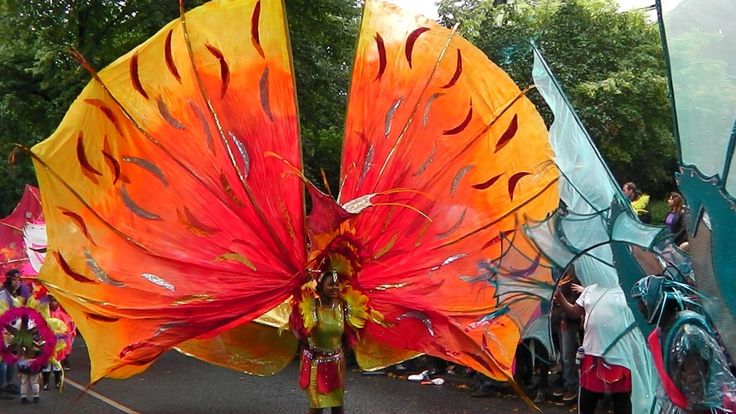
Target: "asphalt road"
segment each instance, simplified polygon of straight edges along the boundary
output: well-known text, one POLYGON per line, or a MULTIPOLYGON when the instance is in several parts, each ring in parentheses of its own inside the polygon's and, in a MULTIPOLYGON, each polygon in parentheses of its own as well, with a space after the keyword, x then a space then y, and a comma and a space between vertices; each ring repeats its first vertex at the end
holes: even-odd
MULTIPOLYGON (((148 413, 157 414, 206 413, 210 414, 239 413, 307 413, 306 397, 297 384, 297 365, 293 364, 277 375, 265 378, 249 376, 200 362, 172 351, 165 355, 144 374, 125 380, 103 380, 85 393, 88 377, 89 363, 84 342, 78 341, 70 358, 72 370, 67 372, 67 381, 63 394, 56 391, 42 391, 40 404, 21 405, 19 398, 8 401, 0 400, 0 414, 65 414, 148 413)), ((447 384, 442 386, 425 385, 385 376, 365 376, 349 370, 346 377, 346 412, 372 414, 413 413, 499 413, 505 414, 535 412, 514 395, 485 398, 470 398, 468 390, 447 384)), ((555 414, 570 413, 571 409, 551 404, 540 405, 542 412, 555 414)))

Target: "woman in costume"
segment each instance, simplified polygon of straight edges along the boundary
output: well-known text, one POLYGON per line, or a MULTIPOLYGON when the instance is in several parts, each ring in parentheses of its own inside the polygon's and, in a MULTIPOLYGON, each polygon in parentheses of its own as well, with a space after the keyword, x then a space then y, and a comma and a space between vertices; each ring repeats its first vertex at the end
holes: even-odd
POLYGON ((332 243, 323 250, 316 252, 315 262, 322 263, 317 272, 316 281, 307 282, 293 301, 290 322, 292 329, 300 343, 300 366, 299 383, 302 389, 306 390, 311 413, 321 413, 326 408, 330 408, 332 413, 343 413, 345 356, 344 345, 351 346, 356 343, 358 331, 365 325, 366 317, 377 322, 381 320, 381 315, 365 306, 350 286, 351 277, 356 276, 361 266, 360 257, 357 253, 359 243, 348 236, 338 236, 337 241, 332 243))
POLYGON ((306 390, 311 413, 320 413, 325 408, 331 408, 332 413, 343 413, 343 398, 345 359, 343 347, 343 336, 345 328, 345 306, 340 297, 340 290, 338 274, 334 269, 326 269, 318 276, 316 288, 317 298, 304 302, 305 311, 312 314, 300 315, 303 319, 302 326, 309 330, 306 337, 302 336, 305 331, 297 332, 301 345, 300 375, 299 380, 300 386, 306 390))

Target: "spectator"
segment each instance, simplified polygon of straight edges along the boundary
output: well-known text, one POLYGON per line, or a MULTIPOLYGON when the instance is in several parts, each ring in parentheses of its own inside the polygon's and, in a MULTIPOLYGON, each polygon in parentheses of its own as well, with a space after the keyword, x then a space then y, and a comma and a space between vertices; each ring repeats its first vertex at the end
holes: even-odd
MULTIPOLYGON (((571 403, 576 401, 578 397, 579 379, 579 375, 578 368, 575 362, 576 353, 579 346, 579 338, 581 318, 575 315, 571 315, 563 311, 560 320, 560 345, 563 380, 563 388, 552 392, 557 397, 561 397, 564 403, 571 403)), ((558 287, 566 299, 570 303, 574 303, 580 295, 582 288, 579 281, 575 276, 574 266, 570 266, 564 275, 558 287)))
POLYGON ((687 236, 683 221, 684 203, 683 198, 678 192, 671 192, 666 199, 669 209, 668 215, 666 216, 665 223, 672 234, 674 243, 683 248, 688 239, 687 236))
POLYGON ((634 182, 628 182, 623 185, 622 190, 624 194, 629 200, 639 219, 644 223, 651 223, 651 214, 648 210, 648 205, 650 200, 650 196, 639 191, 634 182))
POLYGON ((543 344, 536 339, 531 338, 521 341, 517 347, 516 358, 515 380, 519 385, 524 386, 528 392, 536 389, 535 403, 542 403, 547 399, 549 392, 549 384, 548 379, 550 364, 549 352, 543 344), (533 384, 533 375, 536 367, 539 373, 536 383, 533 384))
POLYGON ((628 309, 624 293, 619 286, 605 287, 595 284, 584 288, 573 305, 567 300, 560 289, 555 290, 554 299, 570 317, 585 318, 584 328, 583 351, 584 355, 581 363, 578 408, 580 414, 593 414, 600 399, 607 393, 611 394, 614 414, 632 414, 631 394, 632 388, 632 378, 630 370, 623 366, 608 363, 603 356, 612 344, 605 340, 614 332, 618 332, 617 321, 621 321, 621 313, 628 309))

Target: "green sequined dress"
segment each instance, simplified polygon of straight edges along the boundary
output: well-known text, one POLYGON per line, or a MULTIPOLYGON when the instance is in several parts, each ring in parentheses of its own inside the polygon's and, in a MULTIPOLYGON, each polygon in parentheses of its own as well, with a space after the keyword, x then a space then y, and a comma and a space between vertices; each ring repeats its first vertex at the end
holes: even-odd
POLYGON ((300 371, 302 377, 300 382, 306 382, 308 374, 308 385, 306 389, 310 407, 317 408, 337 407, 343 405, 345 356, 342 347, 342 341, 345 323, 343 305, 337 304, 331 308, 327 308, 315 305, 315 314, 317 322, 308 339, 308 347, 302 350, 302 354, 300 371))

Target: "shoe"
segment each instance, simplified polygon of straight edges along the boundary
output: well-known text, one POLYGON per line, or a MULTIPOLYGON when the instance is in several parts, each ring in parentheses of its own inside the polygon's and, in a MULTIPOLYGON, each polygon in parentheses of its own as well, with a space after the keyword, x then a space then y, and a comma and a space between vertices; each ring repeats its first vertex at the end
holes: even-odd
POLYGON ((537 404, 545 402, 547 399, 547 391, 543 389, 539 389, 541 390, 538 390, 536 395, 533 401, 537 404))
POLYGON ((559 398, 560 397, 564 396, 567 392, 566 388, 562 387, 558 388, 554 388, 556 389, 552 390, 552 396, 559 398))
POLYGON ((45 391, 49 391, 49 387, 48 383, 45 383, 43 386, 43 390, 45 391))
POLYGON ((426 370, 418 374, 413 374, 408 376, 407 379, 410 381, 415 381, 419 382, 427 380, 429 380, 429 372, 426 370))
POLYGON ((39 403, 40 399, 39 397, 33 397, 33 403, 35 404, 39 403))
POLYGON ((394 366, 394 368, 396 371, 403 372, 407 370, 407 368, 404 364, 400 363, 394 366))
POLYGON ((21 399, 21 403, 24 404, 29 404, 29 400, 25 397, 22 397, 21 399))
POLYGON ((578 393, 575 391, 567 391, 562 397, 563 402, 568 403, 572 402, 576 402, 578 398, 578 393))

